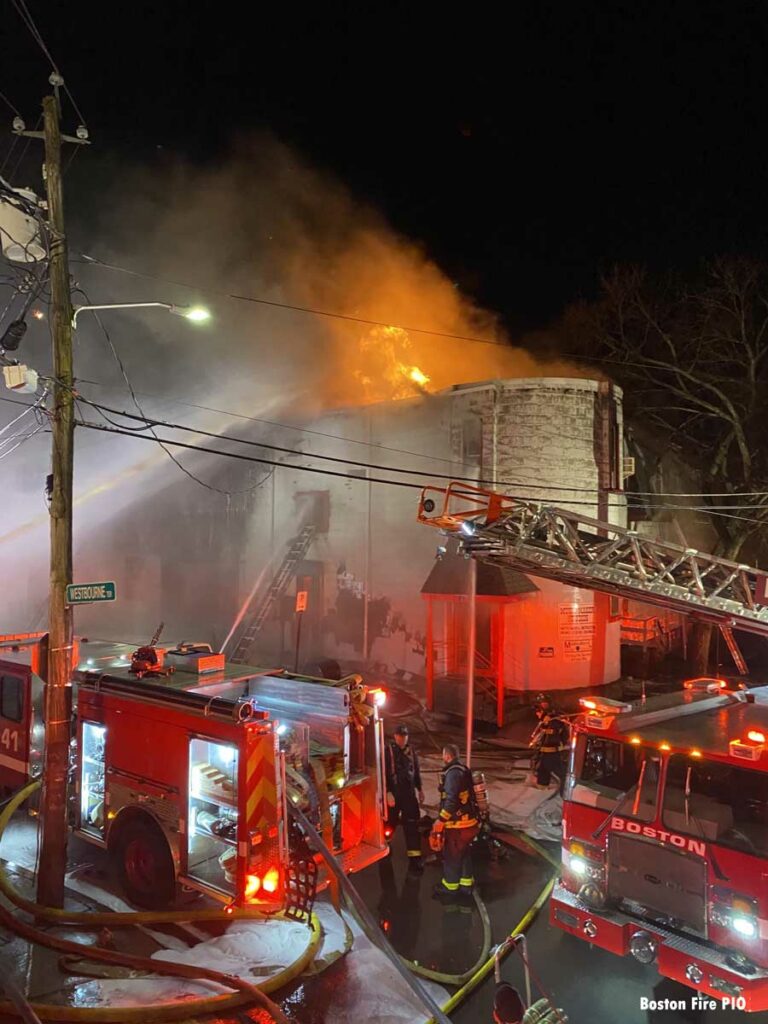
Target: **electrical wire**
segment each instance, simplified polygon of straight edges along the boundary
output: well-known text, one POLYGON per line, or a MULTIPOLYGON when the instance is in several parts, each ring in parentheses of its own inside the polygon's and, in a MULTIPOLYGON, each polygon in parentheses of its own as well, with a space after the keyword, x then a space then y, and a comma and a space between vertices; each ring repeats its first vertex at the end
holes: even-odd
POLYGON ((130 275, 196 291, 201 294, 218 295, 228 299, 317 316, 370 326, 401 330, 407 333, 420 334, 454 340, 493 345, 497 347, 507 347, 506 343, 446 332, 435 331, 417 327, 411 327, 309 307, 214 289, 199 287, 153 274, 133 270, 104 261, 80 252, 80 257, 88 263, 130 275))
MULTIPOLYGON (((26 137, 18 158, 9 176, 13 179, 17 176, 20 167, 25 157, 32 140, 29 135, 26 137)), ((34 131, 36 132, 40 129, 43 119, 42 115, 40 115, 35 125, 34 131)))
POLYGON ((18 440, 17 443, 7 450, 0 452, 0 461, 14 452, 22 445, 44 429, 42 426, 39 426, 25 436, 18 440))
MULTIPOLYGON (((485 338, 430 330, 348 315, 321 309, 280 302, 259 297, 227 292, 222 290, 198 286, 154 274, 134 270, 104 261, 84 253, 79 253, 80 258, 89 264, 133 276, 195 291, 201 294, 216 295, 233 300, 240 301, 312 315, 370 326, 396 329, 409 333, 418 334, 471 343, 489 345, 502 348, 512 348, 506 341, 496 341, 485 338)), ((582 353, 558 352, 557 358, 571 359, 587 365, 602 363, 643 368, 645 364, 636 362, 588 355, 582 353)))
MULTIPOLYGON (((159 393, 145 392, 135 392, 143 397, 161 401, 168 405, 177 405, 278 428, 340 441, 346 444, 352 444, 422 459, 470 468, 472 464, 462 463, 453 459, 344 436, 284 422, 248 415, 197 403, 187 402, 181 399, 169 399, 159 393)), ((691 492, 641 491, 633 489, 622 493, 633 496, 661 498, 666 497, 707 498, 729 497, 733 498, 768 497, 768 491, 718 492, 691 492)), ((595 486, 549 485, 536 481, 502 481, 491 481, 491 486, 534 487, 539 491, 549 491, 598 495, 600 489, 595 486)), ((85 384, 115 391, 123 390, 117 386, 90 379, 79 378, 78 385, 85 384)), ((460 477, 455 474, 441 474, 445 479, 470 481, 476 484, 480 481, 473 477, 460 477)), ((560 434, 561 439, 583 440, 584 438, 560 434)), ((323 458, 319 454, 300 452, 305 457, 323 458)), ((435 476, 441 475, 425 471, 424 475, 435 476)), ((593 506, 596 502, 587 502, 593 506)))
MULTIPOLYGON (((368 483, 376 483, 408 489, 422 491, 423 487, 419 484, 378 477, 360 476, 350 473, 301 465, 288 465, 283 462, 246 455, 239 453, 157 437, 153 430, 152 436, 114 427, 81 420, 76 421, 76 425, 80 427, 148 441, 155 441, 162 446, 171 446, 232 459, 283 468, 293 471, 305 472, 368 483)), ((765 520, 717 512, 711 514, 731 519, 736 519, 760 525, 765 525, 765 520)), ((678 506, 682 510, 704 512, 708 510, 689 506, 678 506)), ((676 506, 657 506, 668 509, 676 506)))
POLYGON ((4 93, 0 91, 0 100, 4 101, 14 114, 18 116, 22 116, 21 115, 19 110, 4 93))
MULTIPOLYGON (((224 495, 229 499, 237 495, 250 492, 262 486, 271 474, 266 475, 252 485, 234 491, 217 487, 202 480, 184 466, 157 436, 153 425, 149 424, 148 428, 157 442, 169 458, 184 474, 196 483, 211 491, 224 495)), ((105 338, 113 356, 119 368, 132 399, 142 419, 147 422, 144 412, 132 385, 123 362, 98 312, 94 310, 94 316, 105 338)), ((82 288, 77 288, 76 291, 83 295, 87 303, 91 305, 90 298, 82 288)))
POLYGON ((35 41, 48 61, 52 69, 62 80, 61 85, 69 99, 75 112, 80 120, 81 124, 85 125, 86 121, 49 50, 24 0, 12 0, 13 5, 35 41))
MULTIPOLYGON (((308 453, 268 443, 210 431, 197 427, 135 415, 83 399, 86 404, 100 411, 111 424, 134 435, 138 428, 117 424, 106 416, 104 411, 133 420, 139 420, 146 424, 145 430, 160 426, 167 429, 183 431, 212 438, 309 459, 316 459, 371 470, 394 473, 400 475, 424 477, 469 483, 473 485, 491 484, 491 481, 433 473, 347 459, 340 457, 308 453)), ((718 514, 726 518, 746 518, 733 514, 739 510, 748 511, 756 509, 754 505, 694 506, 665 503, 657 505, 645 503, 639 506, 630 504, 628 508, 655 508, 667 510, 706 512, 713 515, 718 514)), ((568 500, 568 504, 594 508, 595 501, 568 500)), ((524 500, 541 502, 548 500, 542 497, 509 495, 524 500)), ((521 486, 502 481, 497 486, 521 486)), ((745 521, 760 523, 761 519, 749 519, 745 521)))
POLYGON ((357 476, 337 471, 297 465, 287 465, 283 462, 246 455, 239 453, 176 441, 170 439, 134 433, 127 430, 81 420, 77 420, 76 425, 83 428, 124 436, 132 437, 139 440, 154 441, 161 445, 167 445, 193 451, 216 455, 241 461, 273 466, 291 470, 310 472, 315 474, 352 480, 365 483, 378 483, 421 491, 421 484, 402 482, 388 479, 357 476))
MULTIPOLYGON (((309 428, 253 416, 196 403, 186 402, 180 399, 169 399, 159 393, 137 392, 140 396, 161 401, 168 405, 177 405, 222 415, 235 419, 239 419, 297 432, 341 441, 348 444, 353 444, 423 459, 457 465, 470 466, 466 463, 460 463, 455 460, 385 445, 378 443, 334 434, 309 428)), ((79 378, 77 384, 87 384, 114 391, 123 390, 120 387, 89 379, 79 378)))
MULTIPOLYGON (((378 477, 362 476, 306 466, 294 465, 279 461, 253 457, 198 445, 193 445, 154 436, 150 437, 126 427, 104 426, 81 419, 76 424, 81 427, 146 440, 154 440, 162 446, 166 445, 274 467, 307 472, 362 482, 377 483, 422 491, 422 485, 378 477)), ((662 510, 674 510, 705 513, 723 518, 740 520, 757 525, 765 525, 765 520, 717 511, 713 511, 706 507, 653 504, 641 507, 662 510)), ((28 403, 1 396, 0 401, 31 408, 28 403)), ((246 491, 250 491, 263 485, 272 476, 271 472, 246 491)), ((237 494, 243 491, 227 492, 204 483, 202 485, 226 494, 237 494)), ((569 505, 579 504, 594 507, 594 502, 584 502, 568 501, 569 505)), ((545 502, 546 498, 527 497, 521 500, 545 502)), ((299 456, 309 458, 320 457, 305 453, 295 452, 299 456)), ((401 472, 393 467, 384 467, 393 473, 401 472)), ((268 447, 257 442, 245 442, 260 447, 268 447)), ((183 428, 195 433, 202 433, 194 428, 183 428)), ((243 439, 231 438, 239 443, 243 439)), ((218 439, 223 435, 212 434, 218 439)), ((743 506, 747 510, 752 506, 743 506)))

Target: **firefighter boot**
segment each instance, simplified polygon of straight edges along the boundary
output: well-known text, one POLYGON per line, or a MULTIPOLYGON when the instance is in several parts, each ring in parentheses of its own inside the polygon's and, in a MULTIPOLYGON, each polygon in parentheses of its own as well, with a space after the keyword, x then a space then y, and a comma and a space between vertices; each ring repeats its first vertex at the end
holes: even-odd
POLYGON ((413 874, 418 875, 423 874, 424 868, 422 855, 414 855, 408 854, 408 871, 413 874))

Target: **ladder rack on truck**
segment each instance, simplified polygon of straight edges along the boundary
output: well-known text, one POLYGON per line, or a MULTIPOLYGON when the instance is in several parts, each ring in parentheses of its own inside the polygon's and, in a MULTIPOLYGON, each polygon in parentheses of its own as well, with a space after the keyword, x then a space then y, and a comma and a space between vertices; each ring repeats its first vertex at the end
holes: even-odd
MULTIPOLYGON (((131 671, 133 646, 81 640, 73 677, 76 711, 70 813, 72 827, 80 837, 113 853, 129 898, 143 906, 171 904, 179 883, 229 903, 258 902, 306 905, 329 879, 287 811, 289 800, 306 810, 347 872, 357 871, 387 854, 384 834, 383 731, 376 691, 365 687, 357 675, 335 682, 228 663, 200 645, 157 650, 157 669, 139 677, 131 671)), ((12 724, 0 718, 0 749, 6 725, 13 757, 0 752, 0 786, 9 789, 40 773, 44 735, 37 641, 0 644, 0 712, 12 715, 12 724)))
POLYGON ((768 636, 768 573, 675 544, 652 540, 630 530, 576 513, 461 483, 451 483, 447 488, 425 487, 420 497, 418 521, 458 536, 464 551, 483 561, 499 561, 527 573, 575 586, 621 595, 701 618, 719 625, 768 636))

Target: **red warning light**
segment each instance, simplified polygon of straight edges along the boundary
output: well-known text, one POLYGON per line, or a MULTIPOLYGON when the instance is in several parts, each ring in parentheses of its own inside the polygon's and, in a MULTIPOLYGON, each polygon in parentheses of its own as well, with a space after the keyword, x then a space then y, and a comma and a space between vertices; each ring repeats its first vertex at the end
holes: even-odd
POLYGON ((276 892, 279 885, 280 877, 277 868, 272 867, 263 876, 262 887, 265 893, 272 893, 276 892))
POLYGON ((246 899, 253 899, 259 891, 263 882, 260 877, 256 875, 247 875, 245 884, 244 895, 246 899))

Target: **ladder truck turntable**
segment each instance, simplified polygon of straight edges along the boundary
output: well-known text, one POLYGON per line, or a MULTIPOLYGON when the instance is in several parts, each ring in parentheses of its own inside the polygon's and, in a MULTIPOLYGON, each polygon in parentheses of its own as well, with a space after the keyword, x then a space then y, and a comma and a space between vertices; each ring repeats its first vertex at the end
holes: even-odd
MULTIPOLYGON (((550 923, 579 938, 616 954, 657 966, 659 973, 721 1002, 723 1006, 754 1012, 768 1009, 768 685, 747 690, 718 679, 687 680, 681 692, 663 694, 632 704, 596 696, 580 698, 582 712, 574 724, 563 809, 562 870, 550 901, 550 923)), ((680 546, 654 541, 609 523, 462 483, 425 488, 421 494, 418 521, 457 536, 465 554, 573 585, 631 597, 702 618, 728 630, 736 628, 768 637, 768 576, 763 572, 680 546)))
MULTIPOLYGON (((306 911, 330 876, 289 812, 292 804, 305 811, 346 873, 357 871, 387 855, 381 706, 387 695, 380 687, 366 687, 358 675, 332 681, 228 662, 204 643, 158 648, 79 639, 73 652, 74 705, 70 780, 70 822, 73 833, 113 855, 128 899, 144 907, 171 906, 181 885, 229 904, 263 903, 306 911)), ((41 775, 44 731, 42 698, 46 634, 16 634, 0 637, 0 790, 11 791, 41 775)))

